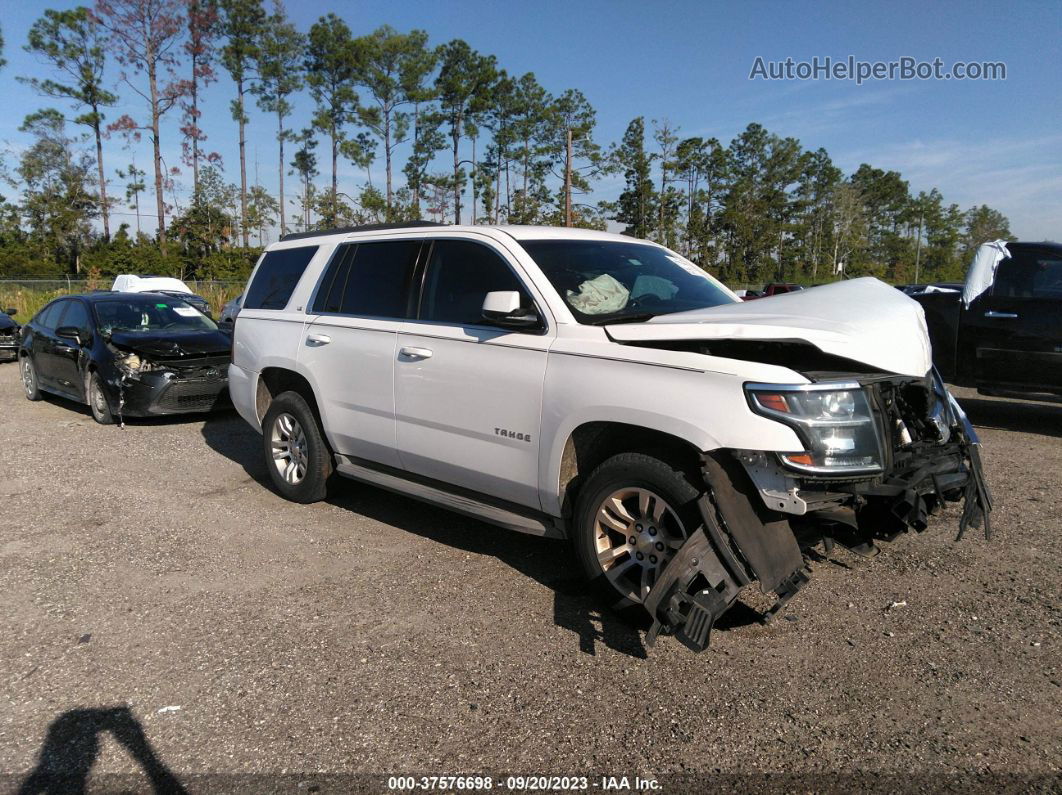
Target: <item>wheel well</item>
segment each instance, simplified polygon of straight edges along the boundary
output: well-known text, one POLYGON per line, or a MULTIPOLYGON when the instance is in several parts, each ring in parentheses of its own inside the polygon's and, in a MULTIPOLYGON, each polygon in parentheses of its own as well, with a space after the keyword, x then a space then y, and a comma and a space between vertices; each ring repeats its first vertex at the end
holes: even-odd
POLYGON ((638 452, 652 456, 685 470, 699 480, 702 455, 698 449, 685 439, 660 431, 639 426, 614 422, 590 422, 576 428, 569 437, 563 450, 560 477, 560 492, 563 496, 563 509, 566 516, 571 513, 580 485, 596 467, 612 456, 627 452, 638 452))
POLYGON ((293 371, 282 368, 266 368, 261 372, 258 380, 256 396, 256 413, 261 422, 274 398, 287 391, 295 391, 305 399, 313 411, 318 423, 322 428, 320 412, 312 386, 303 376, 293 371))

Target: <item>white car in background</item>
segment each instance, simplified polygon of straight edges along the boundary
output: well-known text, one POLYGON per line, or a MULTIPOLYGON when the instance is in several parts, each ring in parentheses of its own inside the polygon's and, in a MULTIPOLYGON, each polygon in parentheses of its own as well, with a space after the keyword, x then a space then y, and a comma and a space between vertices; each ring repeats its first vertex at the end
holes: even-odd
POLYGON ((876 541, 910 528, 921 530, 944 501, 966 500, 960 528, 986 520, 990 506, 973 429, 932 368, 925 321, 917 302, 869 277, 746 303, 691 261, 659 245, 605 232, 551 227, 444 226, 421 223, 287 235, 268 248, 249 279, 234 339, 229 391, 237 411, 263 435, 263 454, 275 489, 290 501, 309 503, 323 499, 333 472, 523 532, 569 539, 585 572, 617 606, 642 605, 655 620, 654 631, 674 631, 691 648, 704 649, 713 623, 752 580, 777 596, 771 616, 808 580, 800 545, 833 540, 870 555, 876 541))
POLYGON ((177 278, 149 275, 122 274, 116 277, 112 286, 111 290, 117 292, 132 292, 136 293, 151 292, 179 298, 194 307, 207 316, 211 316, 211 309, 208 301, 204 298, 195 294, 185 283, 177 278))

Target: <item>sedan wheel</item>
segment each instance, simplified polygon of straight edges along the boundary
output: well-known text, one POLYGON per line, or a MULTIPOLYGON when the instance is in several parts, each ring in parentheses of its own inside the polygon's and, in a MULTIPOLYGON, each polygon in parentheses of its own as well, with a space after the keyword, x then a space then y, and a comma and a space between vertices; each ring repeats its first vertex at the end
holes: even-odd
POLYGON ((594 549, 600 569, 616 591, 635 602, 643 602, 658 578, 660 573, 688 537, 685 528, 672 506, 662 497, 649 489, 638 487, 628 487, 616 490, 604 498, 598 505, 594 521, 594 549))
POLYGON ((271 446, 274 464, 283 480, 293 486, 302 482, 306 475, 308 464, 307 443, 306 436, 300 423, 292 414, 284 412, 277 415, 272 425, 271 434, 271 446))
POLYGON ((25 354, 20 361, 20 371, 26 396, 28 400, 35 401, 41 398, 34 366, 29 356, 25 354))

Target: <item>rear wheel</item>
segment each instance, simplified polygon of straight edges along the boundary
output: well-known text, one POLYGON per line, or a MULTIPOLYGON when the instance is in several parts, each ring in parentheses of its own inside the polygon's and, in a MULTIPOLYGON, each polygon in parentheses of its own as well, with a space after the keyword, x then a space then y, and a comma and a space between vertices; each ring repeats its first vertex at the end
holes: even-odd
POLYGON ((108 425, 114 423, 114 418, 100 378, 97 372, 93 371, 86 374, 86 394, 91 412, 94 419, 99 424, 108 425))
POLYGON ((576 501, 574 541, 577 556, 585 572, 618 607, 642 603, 674 555, 700 523, 696 502, 703 490, 689 475, 663 461, 643 454, 625 453, 610 458, 593 471, 582 488, 576 501))
POLYGON ((23 383, 25 395, 29 401, 37 401, 41 399, 41 395, 34 364, 28 354, 22 357, 20 361, 20 371, 23 383))
POLYGON ((313 411, 305 399, 298 392, 290 391, 283 393, 273 400, 263 421, 263 448, 270 477, 277 491, 287 499, 301 503, 310 503, 322 500, 327 496, 327 486, 334 469, 332 456, 313 411))

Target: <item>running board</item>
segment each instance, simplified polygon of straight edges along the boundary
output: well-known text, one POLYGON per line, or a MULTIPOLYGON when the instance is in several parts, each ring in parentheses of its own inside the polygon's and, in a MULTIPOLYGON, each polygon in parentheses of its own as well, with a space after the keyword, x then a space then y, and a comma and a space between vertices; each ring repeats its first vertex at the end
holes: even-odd
POLYGON ((344 476, 398 493, 511 530, 536 536, 561 539, 565 537, 563 531, 551 522, 483 502, 467 496, 457 494, 425 484, 355 463, 340 455, 336 455, 336 467, 338 472, 344 476))

